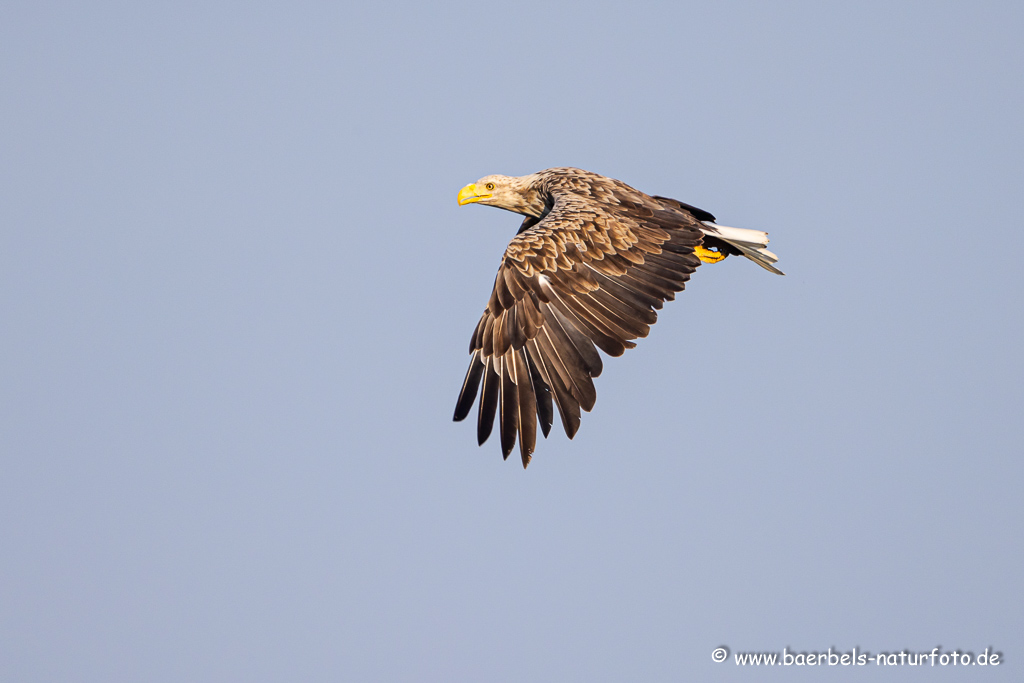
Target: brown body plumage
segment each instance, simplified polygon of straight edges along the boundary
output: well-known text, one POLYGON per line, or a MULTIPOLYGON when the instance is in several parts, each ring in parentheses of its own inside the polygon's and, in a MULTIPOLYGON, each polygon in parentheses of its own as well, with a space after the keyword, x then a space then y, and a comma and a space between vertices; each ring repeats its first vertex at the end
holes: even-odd
POLYGON ((529 462, 535 447, 538 420, 545 437, 549 433, 556 405, 567 436, 572 439, 579 427, 581 410, 591 411, 597 398, 593 380, 603 369, 597 349, 617 357, 647 334, 665 300, 672 300, 702 261, 717 261, 729 254, 743 254, 774 273, 775 256, 765 249, 766 233, 715 226, 711 214, 673 199, 647 195, 619 181, 575 168, 554 168, 523 177, 488 176, 460 191, 459 203, 484 203, 528 216, 507 248, 489 301, 470 342, 471 361, 455 410, 454 420, 464 420, 480 391, 477 432, 480 445, 490 436, 497 411, 503 456, 507 459, 518 439, 524 468, 529 462))

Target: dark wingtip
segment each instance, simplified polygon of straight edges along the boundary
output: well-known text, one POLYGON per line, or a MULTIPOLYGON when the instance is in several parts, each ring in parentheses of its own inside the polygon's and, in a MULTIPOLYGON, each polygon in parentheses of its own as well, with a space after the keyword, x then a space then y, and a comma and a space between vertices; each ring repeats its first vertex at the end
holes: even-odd
POLYGON ((456 404, 453 420, 457 422, 462 421, 471 412, 486 364, 480 362, 480 351, 476 350, 472 353, 465 379, 456 404))
POLYGON ((523 464, 524 470, 532 459, 532 455, 534 451, 534 447, 529 445, 528 444, 525 448, 522 441, 522 436, 520 436, 520 453, 523 464))

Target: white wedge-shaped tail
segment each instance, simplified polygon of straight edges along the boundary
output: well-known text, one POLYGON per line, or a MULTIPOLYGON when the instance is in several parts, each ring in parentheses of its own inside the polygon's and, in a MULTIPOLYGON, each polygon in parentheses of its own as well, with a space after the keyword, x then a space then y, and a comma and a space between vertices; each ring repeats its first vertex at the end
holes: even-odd
POLYGON ((773 265, 778 261, 778 257, 766 248, 769 241, 767 232, 762 231, 724 226, 718 225, 709 221, 703 221, 701 230, 707 235, 712 235, 733 246, 737 249, 746 257, 766 269, 777 274, 784 275, 784 273, 773 265))

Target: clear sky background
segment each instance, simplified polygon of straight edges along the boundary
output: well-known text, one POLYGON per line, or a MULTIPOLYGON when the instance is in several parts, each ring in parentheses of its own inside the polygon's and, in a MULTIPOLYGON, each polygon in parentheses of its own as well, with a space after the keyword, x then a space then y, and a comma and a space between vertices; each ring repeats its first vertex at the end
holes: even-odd
POLYGON ((858 679, 1011 681, 1022 677, 1024 338, 1021 199, 1024 188, 1024 6, 1020 2, 420 3, 54 3, 5 1, 0 11, 0 679, 7 681, 709 681, 858 679), (572 442, 556 428, 526 472, 493 441, 478 449, 473 424, 450 422, 473 330, 518 217, 489 207, 455 205, 457 190, 487 173, 524 174, 561 164, 586 168, 712 211, 722 224, 768 230, 786 278, 737 259, 701 268, 637 349, 605 364, 595 407, 572 442), (744 669, 710 659, 716 646, 745 651, 999 650, 1006 664, 982 671, 744 669))

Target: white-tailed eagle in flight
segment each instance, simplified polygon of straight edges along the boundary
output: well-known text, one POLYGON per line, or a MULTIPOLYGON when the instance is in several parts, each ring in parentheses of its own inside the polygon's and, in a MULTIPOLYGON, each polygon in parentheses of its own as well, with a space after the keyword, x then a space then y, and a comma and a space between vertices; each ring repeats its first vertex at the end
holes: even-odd
POLYGON ((470 341, 471 361, 455 408, 454 421, 466 419, 480 393, 477 429, 478 442, 482 445, 490 435, 498 413, 501 447, 506 460, 518 441, 524 467, 530 462, 536 443, 538 421, 545 437, 549 434, 555 405, 570 440, 579 428, 581 411, 591 411, 597 398, 593 380, 603 369, 597 348, 614 357, 635 346, 633 340, 647 335, 665 301, 673 299, 700 264, 718 262, 730 255, 742 255, 773 273, 782 274, 774 265, 778 258, 766 248, 768 241, 766 232, 715 225, 712 214, 677 200, 645 194, 617 180, 574 168, 554 168, 521 177, 490 175, 464 187, 458 194, 458 204, 480 203, 525 215, 522 226, 505 251, 488 304, 470 341))

